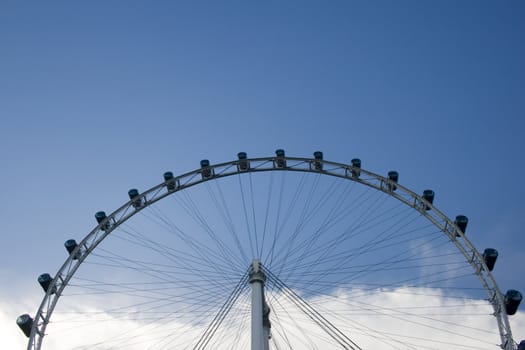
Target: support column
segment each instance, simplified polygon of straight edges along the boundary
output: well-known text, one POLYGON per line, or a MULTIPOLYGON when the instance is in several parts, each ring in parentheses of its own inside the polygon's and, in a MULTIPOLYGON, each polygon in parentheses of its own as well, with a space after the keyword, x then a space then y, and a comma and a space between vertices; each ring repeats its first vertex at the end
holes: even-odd
POLYGON ((264 288, 263 291, 263 298, 264 302, 263 309, 263 350, 269 350, 269 340, 271 336, 270 332, 271 324, 269 319, 270 309, 268 305, 264 296, 264 288))
POLYGON ((253 260, 250 275, 250 282, 252 289, 252 298, 251 313, 252 319, 251 350, 269 350, 269 330, 270 326, 269 319, 269 308, 265 301, 264 294, 264 283, 266 278, 263 272, 260 268, 260 262, 257 260, 253 260))

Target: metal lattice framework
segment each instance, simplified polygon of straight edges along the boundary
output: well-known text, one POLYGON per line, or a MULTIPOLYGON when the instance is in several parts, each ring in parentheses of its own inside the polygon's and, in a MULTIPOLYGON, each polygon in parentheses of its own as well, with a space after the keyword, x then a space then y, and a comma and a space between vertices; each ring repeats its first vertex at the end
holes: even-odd
POLYGON ((57 272, 35 316, 29 339, 28 350, 41 348, 46 328, 50 321, 54 310, 64 290, 79 267, 90 253, 115 229, 143 209, 174 193, 210 180, 248 172, 288 171, 297 172, 311 172, 341 178, 361 184, 385 193, 417 211, 439 229, 454 244, 474 270, 487 294, 489 301, 493 308, 501 339, 501 348, 507 350, 516 350, 516 344, 513 339, 507 315, 505 311, 504 297, 499 289, 482 256, 455 223, 424 198, 389 178, 378 175, 354 165, 338 163, 316 158, 301 158, 276 155, 272 157, 255 158, 251 159, 245 158, 213 165, 202 163, 200 168, 165 181, 138 195, 110 214, 93 229, 77 246, 57 272))

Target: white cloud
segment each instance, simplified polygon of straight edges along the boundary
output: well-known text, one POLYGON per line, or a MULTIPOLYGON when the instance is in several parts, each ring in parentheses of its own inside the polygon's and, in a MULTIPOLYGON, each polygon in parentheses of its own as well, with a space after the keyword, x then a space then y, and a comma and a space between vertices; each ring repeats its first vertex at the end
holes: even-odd
POLYGON ((3 349, 24 349, 27 345, 27 339, 25 336, 16 324, 16 318, 21 314, 26 313, 20 310, 27 310, 19 304, 13 304, 5 302, 0 302, 0 337, 3 349))
MULTIPOLYGON (((468 300, 443 298, 440 290, 432 289, 399 288, 394 290, 382 290, 380 294, 357 289, 336 291, 333 296, 309 298, 308 302, 364 349, 384 350, 392 349, 466 349, 470 347, 478 349, 498 349, 499 338, 496 332, 496 323, 485 303, 468 300)), ((101 340, 105 341, 106 348, 112 345, 132 350, 166 348, 191 349, 195 339, 202 333, 207 321, 199 323, 184 319, 178 320, 176 315, 167 315, 165 322, 157 322, 162 313, 151 315, 158 318, 147 322, 134 320, 128 315, 127 320, 118 319, 117 314, 109 315, 103 310, 86 304, 81 307, 70 306, 72 314, 56 313, 44 342, 44 349, 62 350, 76 348, 96 349, 94 344, 101 340)), ((322 350, 340 349, 311 320, 299 311, 288 298, 281 294, 269 294, 269 301, 272 306, 272 324, 273 342, 279 344, 279 348, 287 348, 285 336, 294 349, 311 348, 312 343, 322 350)), ((246 305, 241 304, 229 313, 233 316, 218 332, 208 348, 213 349, 249 349, 249 313, 246 305)), ((18 309, 26 304, 14 305, 2 302, 0 306, 0 327, 3 347, 7 349, 24 349, 28 341, 15 324, 16 317, 24 311, 18 309)), ((511 318, 516 340, 520 340, 525 326, 525 312, 520 312, 511 318)))

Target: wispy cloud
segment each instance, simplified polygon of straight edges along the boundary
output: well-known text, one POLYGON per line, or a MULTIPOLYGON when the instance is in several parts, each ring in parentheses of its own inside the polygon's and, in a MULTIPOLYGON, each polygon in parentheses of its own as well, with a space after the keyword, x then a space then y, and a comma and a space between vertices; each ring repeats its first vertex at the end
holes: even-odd
MULTIPOLYGON (((354 288, 336 290, 332 295, 307 298, 307 302, 312 305, 328 320, 364 349, 386 350, 391 349, 498 349, 499 340, 495 320, 486 302, 482 300, 477 301, 445 298, 439 289, 407 288, 385 289, 372 292, 354 288)), ((187 319, 177 319, 177 315, 170 315, 166 319, 161 310, 148 316, 127 314, 123 317, 117 313, 108 313, 106 308, 86 304, 71 309, 71 313, 56 313, 53 323, 49 325, 43 348, 62 350, 70 349, 123 348, 134 350, 163 348, 192 349, 196 340, 203 332, 209 320, 200 323, 187 319)), ((315 347, 328 350, 341 348, 329 336, 280 291, 267 295, 272 309, 272 343, 280 348, 302 349, 315 347)), ((214 349, 245 349, 249 347, 249 318, 248 297, 237 304, 209 344, 214 349)), ((15 324, 16 315, 20 314, 20 305, 13 305, 4 302, 0 304, 0 325, 4 347, 10 349, 23 349, 28 341, 15 324)), ((519 332, 525 329, 525 312, 520 312, 511 318, 517 340, 522 336, 519 332)), ((196 312, 195 319, 201 319, 196 312)))

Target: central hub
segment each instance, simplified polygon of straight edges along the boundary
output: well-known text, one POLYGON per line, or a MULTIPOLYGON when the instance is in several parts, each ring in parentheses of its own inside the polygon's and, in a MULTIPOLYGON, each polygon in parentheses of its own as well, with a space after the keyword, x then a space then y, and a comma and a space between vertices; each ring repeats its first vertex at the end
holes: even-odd
POLYGON ((270 310, 268 305, 265 300, 264 289, 266 278, 259 260, 254 260, 251 265, 251 268, 249 274, 249 283, 251 284, 252 292, 251 318, 252 327, 251 350, 269 350, 270 326, 269 316, 270 310))

